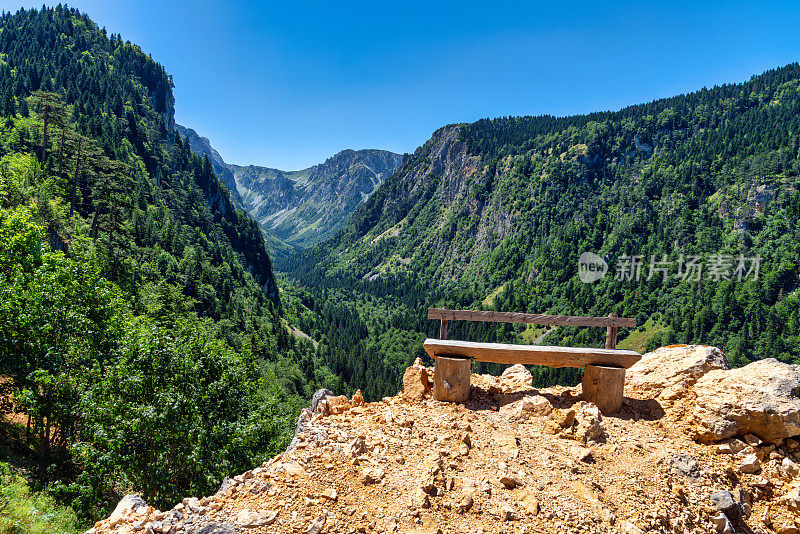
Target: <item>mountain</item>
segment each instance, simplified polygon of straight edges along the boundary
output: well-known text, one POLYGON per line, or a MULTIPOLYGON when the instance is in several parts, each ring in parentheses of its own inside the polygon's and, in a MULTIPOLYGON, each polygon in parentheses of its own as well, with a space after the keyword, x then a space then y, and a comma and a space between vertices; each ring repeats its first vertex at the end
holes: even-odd
POLYGON ((362 396, 321 396, 299 419, 296 435, 288 449, 254 469, 231 477, 213 496, 187 498, 169 510, 155 510, 137 495, 126 496, 110 517, 97 523, 93 534, 121 534, 137 530, 174 529, 185 534, 250 531, 282 533, 363 532, 433 533, 440 532, 527 532, 533 534, 560 532, 608 533, 679 532, 686 534, 768 532, 787 534, 798 531, 800 500, 800 430, 796 425, 799 400, 789 392, 800 377, 800 367, 768 360, 730 371, 720 350, 713 347, 688 346, 655 350, 627 371, 631 378, 622 412, 606 418, 594 404, 583 401, 578 387, 532 388, 530 372, 518 364, 501 377, 472 374, 470 398, 462 404, 434 401, 427 387, 434 371, 417 364, 408 369, 409 382, 403 393, 366 404, 362 396))
POLYGON ((209 139, 201 136, 193 129, 185 127, 179 124, 175 124, 175 130, 182 136, 188 139, 190 148, 193 153, 201 157, 207 157, 210 161, 215 174, 227 188, 231 199, 239 209, 244 209, 244 206, 236 188, 235 180, 232 172, 220 155, 212 146, 209 139))
MULTIPOLYGON (((720 346, 735 366, 772 356, 786 362, 800 362, 800 224, 800 153, 800 67, 796 63, 738 82, 612 111, 567 117, 508 117, 442 127, 378 188, 333 239, 296 257, 288 274, 314 294, 313 307, 339 324, 360 325, 343 334, 318 322, 316 338, 327 336, 330 344, 321 348, 322 359, 339 375, 364 388, 364 368, 385 379, 387 393, 398 386, 403 364, 393 343, 438 335, 423 311, 431 306, 599 316, 613 312, 639 319, 637 329, 623 329, 621 343, 643 349, 674 343, 699 343, 720 346), (583 252, 592 252, 608 264, 611 274, 594 283, 582 283, 577 265, 583 252)), ((461 339, 529 343, 544 333, 536 329, 454 322, 449 335, 461 339)), ((547 336, 547 344, 603 346, 602 333, 561 327, 547 336)), ((539 370, 534 374, 538 385, 580 379, 567 371, 539 370)))
MULTIPOLYGON (((318 388, 315 372, 332 375, 314 364, 314 345, 297 334, 283 305, 261 229, 236 203, 209 159, 193 154, 190 139, 175 131, 173 77, 138 46, 100 27, 83 12, 62 6, 0 13, 0 419, 0 461, 73 508, 84 525, 107 513, 121 488, 134 487, 163 503, 193 490, 211 491, 231 469, 248 468, 286 445, 302 400, 318 388), (155 422, 171 420, 172 431, 155 433, 155 422)), ((6 523, 0 512, 0 531, 6 523)))
POLYGON ((382 150, 344 150, 329 158, 325 162, 300 171, 284 171, 262 167, 230 165, 234 175, 237 189, 247 210, 263 227, 290 245, 302 249, 315 245, 330 237, 343 227, 349 217, 373 192, 389 176, 402 164, 403 156, 382 150))
POLYGON ((403 156, 382 150, 343 150, 322 163, 300 171, 286 171, 253 165, 243 166, 227 164, 212 146, 208 138, 199 135, 195 130, 176 124, 176 130, 189 141, 192 152, 201 157, 208 157, 216 174, 228 188, 232 200, 260 223, 270 252, 281 261, 297 252, 321 242, 335 234, 346 222, 351 213, 360 206, 379 185, 401 165, 403 156))

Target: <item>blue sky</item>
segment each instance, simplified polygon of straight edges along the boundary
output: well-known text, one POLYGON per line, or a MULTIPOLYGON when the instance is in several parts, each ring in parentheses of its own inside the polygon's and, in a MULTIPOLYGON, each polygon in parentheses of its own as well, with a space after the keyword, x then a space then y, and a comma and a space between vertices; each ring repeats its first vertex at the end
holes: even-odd
MULTIPOLYGON (((621 3, 464 1, 454 2, 213 2, 206 0, 75 0, 69 4, 86 12, 100 25, 137 43, 174 76, 177 120, 209 138, 228 163, 258 164, 290 170, 310 166, 345 148, 380 148, 410 153, 442 125, 488 117, 547 113, 561 115, 611 109, 727 82, 742 81, 765 70, 800 60, 800 2, 641 2, 621 3)), ((3 10, 40 6, 42 2, 0 1, 3 10)))

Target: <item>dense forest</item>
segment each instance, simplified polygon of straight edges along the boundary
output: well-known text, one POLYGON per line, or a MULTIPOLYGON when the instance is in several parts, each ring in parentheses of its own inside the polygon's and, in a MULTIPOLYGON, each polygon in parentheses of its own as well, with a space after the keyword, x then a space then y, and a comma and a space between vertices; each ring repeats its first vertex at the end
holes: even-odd
POLYGON ((259 224, 237 209, 206 158, 196 157, 174 129, 172 81, 164 69, 135 45, 101 29, 83 13, 61 7, 5 13, 0 18, 0 397, 0 409, 10 417, 0 427, 0 454, 16 468, 28 471, 34 489, 46 488, 53 497, 76 510, 81 523, 106 514, 123 492, 137 490, 156 506, 193 494, 213 493, 224 476, 248 468, 283 448, 291 437, 297 413, 317 386, 314 346, 290 333, 259 224))
MULTIPOLYGON (((376 191, 338 236, 295 261, 289 274, 309 293, 305 329, 319 333, 321 359, 350 385, 361 386, 369 373, 388 379, 369 391, 374 397, 397 390, 403 365, 395 356, 402 346, 407 354, 422 354, 418 340, 436 335, 437 325, 425 318, 429 305, 542 313, 606 315, 612 312, 637 318, 639 327, 620 331, 620 347, 644 351, 669 343, 701 343, 720 346, 735 366, 766 357, 800 363, 800 295, 798 283, 800 248, 800 153, 800 66, 793 64, 754 77, 745 83, 725 85, 610 112, 570 117, 509 117, 443 127, 376 191), (581 283, 578 274, 578 257, 587 250, 606 258, 612 273, 594 284, 581 283)), ((529 343, 544 335, 548 344, 603 346, 602 329, 562 327, 550 332, 533 326, 456 323, 450 325, 452 338, 529 343)), ((579 381, 580 370, 533 369, 538 385, 579 381)))

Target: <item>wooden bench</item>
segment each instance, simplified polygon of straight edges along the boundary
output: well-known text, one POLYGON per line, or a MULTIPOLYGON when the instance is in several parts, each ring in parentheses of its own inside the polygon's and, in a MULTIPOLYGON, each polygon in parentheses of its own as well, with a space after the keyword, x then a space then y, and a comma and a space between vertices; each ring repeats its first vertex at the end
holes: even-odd
POLYGON ((505 364, 541 365, 557 368, 564 367, 584 368, 582 387, 584 400, 595 403, 604 414, 617 413, 622 407, 625 369, 638 362, 642 355, 634 351, 616 349, 618 327, 636 327, 635 318, 620 318, 614 314, 604 317, 563 316, 490 311, 454 310, 430 308, 427 318, 441 321, 439 339, 426 339, 423 345, 426 351, 435 361, 434 380, 434 399, 453 402, 465 402, 469 396, 471 360, 505 364), (605 348, 570 347, 469 342, 447 339, 448 322, 456 320, 537 324, 560 326, 588 326, 603 327, 607 328, 605 348))

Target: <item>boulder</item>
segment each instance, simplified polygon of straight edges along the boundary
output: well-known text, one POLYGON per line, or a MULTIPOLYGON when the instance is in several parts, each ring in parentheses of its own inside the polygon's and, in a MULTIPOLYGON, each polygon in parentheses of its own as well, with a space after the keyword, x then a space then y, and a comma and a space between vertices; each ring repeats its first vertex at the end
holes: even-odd
POLYGON ((533 380, 531 373, 526 367, 520 364, 516 364, 504 370, 500 377, 501 386, 504 391, 515 391, 523 389, 528 389, 532 388, 533 380))
POLYGON ((323 411, 326 415, 335 415, 343 413, 351 409, 351 405, 348 398, 343 395, 338 396, 328 397, 323 405, 324 406, 323 411))
POLYGON ((410 400, 422 400, 431 387, 430 375, 428 371, 422 364, 421 360, 417 358, 413 365, 409 366, 404 373, 403 380, 404 389, 403 393, 406 398, 410 400))
POLYGON ((312 397, 312 401, 311 412, 316 414, 320 409, 320 403, 327 399, 328 397, 332 397, 333 393, 329 390, 324 388, 316 391, 312 397))
POLYGON ((723 352, 715 347, 700 345, 678 345, 663 347, 643 355, 641 360, 629 368, 626 373, 625 388, 627 394, 645 398, 655 398, 663 400, 674 400, 684 395, 702 376, 713 370, 730 369, 723 352))
POLYGON ((112 513, 109 517, 109 522, 113 523, 119 519, 123 518, 133 512, 135 512, 142 507, 146 508, 148 506, 139 494, 127 494, 119 502, 112 513))
POLYGON ((499 413, 510 421, 519 421, 528 419, 534 417, 549 416, 553 411, 553 407, 549 400, 543 396, 537 395, 526 395, 516 401, 505 405, 500 408, 499 413))
POLYGON ((691 421, 695 426, 695 439, 705 443, 712 443, 736 436, 754 435, 769 443, 777 445, 784 439, 800 435, 800 365, 793 365, 780 362, 775 359, 765 359, 737 369, 710 371, 699 379, 692 389, 696 397, 694 410, 691 414, 691 421))

